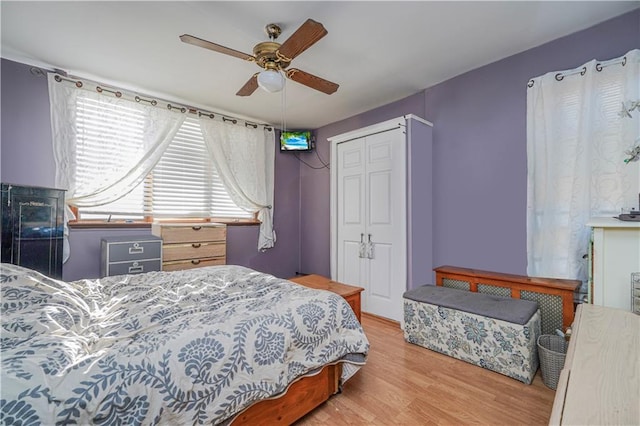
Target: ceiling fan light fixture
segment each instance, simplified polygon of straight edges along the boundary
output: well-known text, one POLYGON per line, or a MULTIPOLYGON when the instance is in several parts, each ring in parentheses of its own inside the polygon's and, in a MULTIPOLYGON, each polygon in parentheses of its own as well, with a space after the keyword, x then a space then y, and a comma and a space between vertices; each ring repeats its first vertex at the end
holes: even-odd
POLYGON ((258 74, 257 79, 259 87, 270 93, 274 93, 282 91, 284 87, 285 82, 284 78, 280 72, 276 70, 270 69, 262 71, 258 74))
POLYGON ((269 40, 258 43, 254 46, 252 55, 187 34, 179 36, 182 42, 248 61, 253 62, 263 70, 252 75, 235 95, 244 97, 253 94, 259 87, 270 93, 281 92, 285 87, 285 77, 310 88, 329 95, 334 93, 340 85, 295 68, 287 69, 292 60, 327 35, 327 31, 322 24, 309 18, 286 40, 282 44, 275 41, 281 33, 281 28, 276 24, 267 25, 266 30, 269 40))

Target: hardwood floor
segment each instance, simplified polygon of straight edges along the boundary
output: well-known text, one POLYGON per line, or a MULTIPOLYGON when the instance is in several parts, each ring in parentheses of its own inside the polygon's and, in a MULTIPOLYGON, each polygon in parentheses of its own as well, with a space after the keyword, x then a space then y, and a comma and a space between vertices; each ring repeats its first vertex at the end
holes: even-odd
POLYGON ((363 313, 362 320, 371 348, 367 364, 346 383, 342 393, 335 396, 296 423, 297 426, 362 424, 373 425, 428 425, 433 424, 452 425, 471 424, 494 425, 546 425, 550 416, 555 392, 544 385, 539 370, 532 385, 527 385, 505 376, 406 342, 398 324, 363 313))

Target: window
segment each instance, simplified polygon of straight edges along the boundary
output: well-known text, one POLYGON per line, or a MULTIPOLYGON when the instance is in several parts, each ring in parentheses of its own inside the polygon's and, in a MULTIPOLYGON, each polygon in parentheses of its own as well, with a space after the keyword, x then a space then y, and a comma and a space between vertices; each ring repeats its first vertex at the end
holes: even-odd
MULTIPOLYGON (((131 219, 135 220, 167 218, 254 218, 253 214, 236 206, 227 193, 207 151, 198 120, 188 116, 155 167, 146 177, 144 181, 125 196, 115 202, 100 206, 79 208, 80 219, 131 219)), ((143 132, 144 120, 140 112, 126 107, 79 95, 76 104, 76 181, 79 188, 85 185, 95 186, 95 180, 125 166, 127 161, 143 150, 143 132)))
POLYGON ((106 89, 97 83, 49 73, 47 77, 48 83, 56 187, 66 189, 65 203, 76 210, 80 219, 140 219, 148 222, 163 218, 172 220, 183 218, 259 224, 258 250, 266 250, 274 246, 273 213, 274 188, 275 134, 272 127, 246 122, 238 126, 238 120, 170 103, 111 88, 106 89))
POLYGON ((623 103, 639 98, 638 72, 640 61, 640 50, 632 50, 623 57, 604 62, 593 60, 573 70, 551 72, 531 80, 527 94, 527 177, 528 181, 527 236, 528 275, 587 280, 589 267, 583 256, 589 252, 590 228, 586 225, 592 216, 615 216, 623 209, 636 205, 640 182, 639 164, 626 164, 627 151, 634 146, 640 127, 640 121, 621 119, 620 112, 623 103))

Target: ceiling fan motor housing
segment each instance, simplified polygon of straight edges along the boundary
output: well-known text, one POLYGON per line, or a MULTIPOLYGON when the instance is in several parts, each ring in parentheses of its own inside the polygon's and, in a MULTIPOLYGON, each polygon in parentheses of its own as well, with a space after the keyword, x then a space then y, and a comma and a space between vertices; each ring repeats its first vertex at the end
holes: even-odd
POLYGON ((262 42, 256 45, 253 50, 256 62, 259 66, 265 69, 284 69, 290 65, 290 61, 285 61, 282 57, 278 57, 276 51, 281 47, 280 43, 270 41, 262 42))

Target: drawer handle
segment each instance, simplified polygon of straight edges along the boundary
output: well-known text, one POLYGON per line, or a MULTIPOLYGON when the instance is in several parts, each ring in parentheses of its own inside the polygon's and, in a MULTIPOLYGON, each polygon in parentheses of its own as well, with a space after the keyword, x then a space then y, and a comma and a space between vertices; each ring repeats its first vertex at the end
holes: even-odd
POLYGON ((192 226, 192 228, 194 231, 198 231, 203 228, 202 227, 202 226, 192 226))
POLYGON ((195 248, 199 248, 201 247, 201 243, 192 243, 192 247, 195 248))
POLYGON ((195 265, 197 265, 201 262, 200 261, 199 259, 194 259, 196 260, 191 260, 191 263, 195 265))
POLYGON ((142 265, 137 265, 135 262, 132 266, 128 268, 128 273, 132 274, 144 272, 144 266, 142 265))
POLYGON ((143 254, 144 252, 144 247, 142 247, 138 244, 140 243, 134 243, 133 247, 129 247, 129 254, 143 254))

